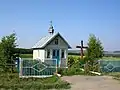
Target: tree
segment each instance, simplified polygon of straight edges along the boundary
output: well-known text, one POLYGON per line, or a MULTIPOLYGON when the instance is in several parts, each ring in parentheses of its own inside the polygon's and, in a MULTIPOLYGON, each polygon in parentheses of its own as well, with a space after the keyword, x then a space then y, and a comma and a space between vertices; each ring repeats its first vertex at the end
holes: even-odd
POLYGON ((90 34, 88 42, 87 56, 90 60, 93 60, 98 59, 103 57, 103 47, 101 42, 98 37, 98 40, 94 34, 90 34))
POLYGON ((4 60, 4 63, 11 64, 15 63, 14 62, 13 58, 14 58, 15 53, 15 49, 17 45, 16 42, 16 38, 17 40, 16 35, 15 33, 11 34, 9 36, 5 36, 1 39, 0 46, 0 51, 1 61, 4 60))

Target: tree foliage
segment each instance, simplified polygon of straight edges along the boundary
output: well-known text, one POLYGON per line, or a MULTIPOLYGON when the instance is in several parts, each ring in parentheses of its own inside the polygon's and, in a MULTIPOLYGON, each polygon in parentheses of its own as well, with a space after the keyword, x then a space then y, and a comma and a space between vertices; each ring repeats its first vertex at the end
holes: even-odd
POLYGON ((17 40, 16 35, 17 34, 13 33, 8 36, 4 36, 1 40, 0 45, 0 63, 2 64, 6 64, 4 63, 9 64, 13 64, 14 62, 13 58, 14 58, 15 53, 15 49, 17 45, 16 42, 16 38, 17 40))
POLYGON ((92 60, 98 59, 103 57, 103 51, 104 53, 103 48, 103 47, 101 42, 98 37, 97 39, 96 36, 94 34, 90 34, 88 42, 88 48, 87 53, 87 57, 92 60))
POLYGON ((33 50, 31 49, 20 48, 16 48, 15 52, 21 54, 32 54, 33 52, 33 50))

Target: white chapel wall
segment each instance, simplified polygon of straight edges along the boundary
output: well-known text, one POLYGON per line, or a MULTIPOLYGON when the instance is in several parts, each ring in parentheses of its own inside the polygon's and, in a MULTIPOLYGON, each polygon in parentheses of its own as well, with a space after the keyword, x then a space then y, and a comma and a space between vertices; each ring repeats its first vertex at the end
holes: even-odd
POLYGON ((38 50, 33 50, 33 59, 41 59, 43 61, 45 57, 44 58, 45 54, 45 50, 37 49, 38 50))
POLYGON ((33 50, 33 59, 36 59, 38 56, 38 50, 33 50))

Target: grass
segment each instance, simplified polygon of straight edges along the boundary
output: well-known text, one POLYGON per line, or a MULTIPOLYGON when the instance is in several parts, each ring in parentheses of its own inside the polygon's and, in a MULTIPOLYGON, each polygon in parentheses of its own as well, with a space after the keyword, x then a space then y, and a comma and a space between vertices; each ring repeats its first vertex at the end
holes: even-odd
POLYGON ((120 81, 120 72, 110 72, 112 73, 107 73, 104 75, 108 75, 114 77, 112 78, 120 81))
MULTIPOLYGON (((20 57, 23 58, 33 58, 33 54, 21 54, 20 57)), ((79 55, 67 55, 69 56, 80 57, 79 55)))
POLYGON ((81 68, 77 68, 71 67, 69 68, 58 68, 58 73, 62 75, 63 76, 67 76, 80 75, 85 75, 85 73, 81 70, 79 69, 81 68))
POLYGON ((23 58, 33 58, 33 54, 21 54, 20 57, 23 58))
MULTIPOLYGON (((120 60, 120 57, 103 57, 102 60, 120 60)), ((33 55, 31 54, 21 54, 20 57, 23 58, 33 58, 33 55)), ((79 58, 81 56, 79 55, 68 55, 69 56, 67 57, 72 56, 76 58, 79 58)))
POLYGON ((120 57, 103 57, 102 60, 120 60, 120 57))
MULTIPOLYGON (((120 60, 120 57, 104 57, 100 60, 120 60)), ((79 58, 81 56, 77 55, 69 55, 67 56, 71 56, 76 58, 79 58)))
MULTIPOLYGON (((82 57, 79 55, 68 55, 68 57, 72 56, 73 57, 78 58, 82 57)), ((83 58, 85 57, 84 55, 83 58)))
POLYGON ((61 80, 59 77, 55 76, 47 78, 19 78, 18 74, 16 73, 1 73, 0 76, 0 90, 2 89, 4 90, 8 89, 13 90, 37 90, 52 89, 68 89, 70 88, 70 84, 66 82, 61 80))

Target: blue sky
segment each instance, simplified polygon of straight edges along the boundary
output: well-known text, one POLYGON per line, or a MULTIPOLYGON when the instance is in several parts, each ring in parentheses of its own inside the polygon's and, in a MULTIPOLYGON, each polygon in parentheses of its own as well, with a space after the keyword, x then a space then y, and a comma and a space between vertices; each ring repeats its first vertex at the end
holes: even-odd
POLYGON ((0 38, 3 36, 8 35, 14 31, 16 32, 18 40, 19 47, 31 48, 41 37, 47 35, 48 33, 49 23, 51 19, 53 21, 53 25, 56 32, 60 32, 61 34, 68 42, 73 48, 80 43, 80 40, 84 40, 84 44, 86 45, 90 33, 92 33, 96 35, 96 37, 99 37, 103 44, 105 50, 120 50, 120 0, 0 0, 0 38))

